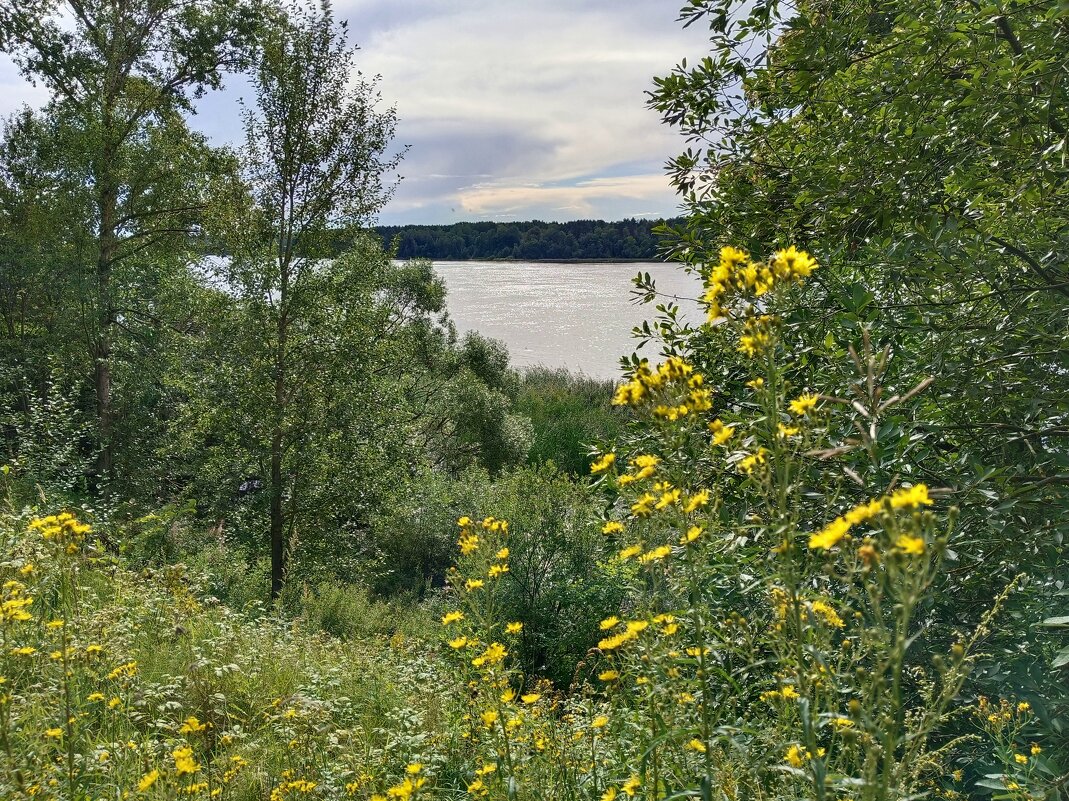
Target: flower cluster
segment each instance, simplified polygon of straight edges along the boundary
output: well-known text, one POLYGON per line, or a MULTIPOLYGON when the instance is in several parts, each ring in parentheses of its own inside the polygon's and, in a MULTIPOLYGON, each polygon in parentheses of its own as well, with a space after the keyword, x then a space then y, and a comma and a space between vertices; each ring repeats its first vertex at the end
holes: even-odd
POLYGON ((708 306, 708 318, 710 322, 724 315, 727 308, 733 300, 750 297, 755 298, 763 296, 779 284, 800 282, 809 276, 818 265, 808 253, 798 250, 793 246, 776 252, 765 262, 754 262, 746 252, 730 246, 721 248, 718 262, 709 272, 706 278, 706 287, 703 299, 708 306))
POLYGON ((90 526, 79 521, 76 516, 69 512, 63 512, 59 514, 36 518, 29 523, 30 530, 38 533, 44 540, 54 543, 69 554, 75 554, 85 538, 92 530, 90 526))
MULTIPOLYGON (((871 521, 884 512, 903 510, 911 510, 932 504, 926 484, 918 484, 911 487, 898 490, 889 495, 858 505, 810 536, 808 544, 811 549, 827 550, 836 546, 849 532, 851 528, 871 521)), ((903 533, 895 543, 905 554, 920 555, 925 551, 924 539, 903 533)))
POLYGON ((642 403, 653 403, 655 416, 674 422, 695 413, 709 410, 712 406, 712 393, 704 387, 704 377, 695 372, 693 366, 678 356, 671 356, 654 370, 650 368, 648 361, 643 360, 633 372, 630 380, 617 387, 612 404, 636 406, 642 403))

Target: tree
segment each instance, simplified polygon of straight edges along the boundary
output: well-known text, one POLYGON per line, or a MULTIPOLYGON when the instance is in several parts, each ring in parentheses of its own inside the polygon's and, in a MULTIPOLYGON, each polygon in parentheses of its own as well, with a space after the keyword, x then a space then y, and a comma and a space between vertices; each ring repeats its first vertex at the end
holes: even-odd
MULTIPOLYGON (((375 337, 363 336, 367 324, 383 336, 400 322, 395 315, 400 306, 375 300, 386 256, 357 246, 344 258, 332 259, 336 241, 352 241, 387 196, 382 179, 399 158, 384 156, 395 126, 394 110, 377 111, 374 83, 362 79, 352 84, 355 50, 347 43, 345 25, 336 21, 328 3, 316 6, 295 4, 275 8, 258 44, 253 76, 256 102, 246 113, 245 170, 254 205, 249 218, 239 220, 226 277, 240 299, 244 366, 253 367, 242 376, 241 388, 251 393, 246 426, 261 435, 267 464, 272 597, 281 593, 298 509, 308 447, 332 426, 341 424, 331 391, 342 381, 369 390, 375 337), (372 324, 363 313, 374 309, 382 313, 372 324)), ((352 408, 361 408, 348 392, 342 394, 352 408)))
MULTIPOLYGON (((649 102, 686 135, 690 148, 670 164, 672 176, 691 213, 670 239, 670 253, 696 270, 707 270, 721 245, 800 245, 815 253, 823 266, 808 296, 797 306, 778 310, 795 326, 824 338, 800 367, 799 382, 817 384, 805 370, 843 352, 835 327, 870 327, 879 346, 908 359, 891 359, 885 379, 909 390, 895 363, 927 371, 934 381, 917 416, 926 421, 922 435, 907 436, 899 414, 872 424, 879 435, 877 471, 860 474, 865 482, 891 481, 903 456, 917 463, 923 477, 962 506, 961 542, 933 619, 949 625, 989 604, 993 582, 1003 586, 1022 571, 1037 605, 1018 612, 1034 623, 1056 587, 1058 561, 1064 557, 1069 455, 1066 300, 1069 295, 1069 146, 1066 134, 1069 10, 1055 2, 993 6, 974 3, 761 3, 697 0, 681 12, 685 25, 708 23, 713 53, 658 80, 649 102)), ((1027 647, 1006 640, 1004 656, 1016 663, 1018 690, 1024 693, 1048 680, 1038 657, 1041 639, 1027 647)), ((727 382, 739 373, 710 340, 705 352, 727 382)), ((1006 678, 996 660, 990 667, 993 682, 1006 678)))
POLYGON ((44 124, 37 131, 48 134, 47 157, 37 160, 53 183, 51 197, 65 197, 62 208, 53 205, 53 219, 63 219, 62 211, 73 212, 62 262, 49 265, 52 280, 74 287, 91 371, 99 442, 98 479, 112 476, 115 433, 115 362, 123 350, 123 339, 139 340, 144 329, 161 324, 156 296, 165 279, 163 265, 185 268, 183 254, 190 252, 212 179, 222 167, 219 156, 188 130, 183 115, 192 111, 191 99, 220 86, 224 71, 241 63, 252 27, 250 14, 231 0, 1 0, 0 5, 0 48, 11 54, 26 77, 43 83, 51 93, 44 124))

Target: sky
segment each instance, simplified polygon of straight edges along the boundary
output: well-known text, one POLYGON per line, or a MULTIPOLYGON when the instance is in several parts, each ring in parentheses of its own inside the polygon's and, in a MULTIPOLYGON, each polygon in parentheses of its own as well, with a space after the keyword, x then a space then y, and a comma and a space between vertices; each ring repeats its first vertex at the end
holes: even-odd
MULTIPOLYGON (((644 104, 655 75, 667 74, 684 56, 691 60, 708 52, 706 34, 698 24, 686 30, 675 20, 682 0, 335 0, 335 15, 348 21, 350 41, 360 47, 355 64, 365 76, 379 76, 383 105, 395 105, 399 119, 395 143, 408 148, 398 172, 401 179, 379 219, 382 224, 436 224, 476 220, 567 220, 671 217, 677 213, 677 199, 665 176, 664 163, 684 148, 684 140, 644 104)), ((237 100, 248 91, 236 77, 225 90, 202 99, 192 124, 218 143, 237 143, 241 137, 237 100)), ((43 90, 26 84, 10 61, 0 55, 0 116, 9 114, 25 103, 37 106, 47 100, 43 90)))

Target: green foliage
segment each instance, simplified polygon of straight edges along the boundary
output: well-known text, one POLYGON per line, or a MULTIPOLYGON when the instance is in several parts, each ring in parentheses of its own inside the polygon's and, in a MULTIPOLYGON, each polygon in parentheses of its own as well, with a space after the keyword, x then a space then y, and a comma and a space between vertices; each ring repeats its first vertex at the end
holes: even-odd
POLYGON ((201 576, 177 566, 134 575, 102 552, 93 534, 73 517, 39 517, 29 530, 27 515, 5 515, 0 525, 0 567, 4 582, 4 703, 0 710, 0 793, 7 799, 116 797, 262 799, 295 791, 299 780, 310 781, 335 798, 382 790, 403 776, 406 763, 421 760, 441 767, 448 757, 429 736, 441 720, 441 703, 426 687, 440 683, 440 666, 400 633, 389 639, 372 636, 375 629, 391 624, 384 609, 363 602, 352 593, 322 595, 306 613, 307 624, 340 623, 362 639, 345 643, 251 609, 249 614, 236 613, 210 596, 201 576), (362 622, 348 618, 351 614, 368 614, 362 622))
POLYGON ((666 356, 662 364, 637 363, 613 401, 632 407, 640 422, 591 468, 605 479, 604 575, 625 591, 618 611, 601 622, 602 637, 582 675, 591 683, 568 697, 560 729, 544 720, 528 673, 509 661, 528 633, 507 603, 515 588, 515 530, 501 518, 459 519, 461 556, 450 586, 456 607, 443 616, 472 725, 472 795, 576 798, 589 796, 907 799, 929 794, 958 799, 973 788, 1014 799, 1055 798, 1064 765, 1043 717, 1027 699, 978 700, 968 720, 960 703, 965 681, 996 634, 1013 636, 1013 625, 1001 618, 1017 582, 1003 586, 978 618, 941 621, 939 603, 951 551, 967 545, 948 489, 930 493, 920 470, 899 459, 892 474, 881 444, 910 438, 907 406, 918 405, 929 381, 906 392, 884 384, 888 360, 873 351, 867 333, 843 358, 856 374, 851 387, 801 386, 798 361, 815 359, 804 335, 771 313, 796 303, 798 285, 815 268, 808 256, 791 248, 761 263, 727 247, 705 277, 713 330, 682 329, 666 314, 657 322, 666 356), (732 368, 739 395, 714 394, 703 368, 732 368), (700 352, 711 336, 721 347, 700 352), (553 774, 560 764, 573 767, 567 775, 553 774))
POLYGON ((508 516, 511 526, 510 581, 503 583, 499 599, 502 615, 525 624, 518 657, 530 675, 548 678, 563 689, 572 683, 577 666, 597 639, 597 621, 616 605, 620 592, 599 560, 601 535, 593 521, 597 518, 596 501, 584 485, 557 471, 551 463, 504 472, 492 480, 484 471, 471 470, 454 479, 430 472, 389 499, 372 527, 377 558, 368 561, 372 584, 383 594, 406 592, 423 598, 429 589, 444 587, 456 552, 456 520, 467 509, 486 509, 508 516))
MULTIPOLYGON (((861 427, 870 465, 862 480, 879 484, 910 460, 961 505, 964 546, 947 555, 954 567, 941 577, 937 618, 947 626, 981 612, 998 586, 1024 573, 1008 612, 1017 621, 990 642, 991 656, 974 670, 975 692, 997 692, 1008 686, 1049 699, 1050 731, 1066 731, 1069 703, 1048 668, 1050 644, 1036 624, 1064 599, 1059 566, 1065 557, 1067 439, 1062 422, 1069 406, 1066 378, 1066 197, 1067 13, 1064 3, 987 5, 923 2, 904 7, 893 4, 758 4, 703 0, 682 10, 686 25, 708 25, 712 54, 658 79, 649 104, 686 135, 691 147, 671 164, 673 179, 688 208, 688 219, 669 237, 672 255, 706 275, 721 245, 801 244, 819 256, 825 268, 785 317, 810 343, 797 365, 796 384, 851 383, 844 331, 870 330, 876 352, 887 349, 880 378, 902 394, 927 375, 934 383, 919 399, 912 434, 909 415, 893 408, 861 427), (1020 630, 1037 632, 1022 643, 1020 630)), ((715 381, 732 373, 731 357, 713 357, 721 343, 714 332, 698 348, 704 364, 717 364, 715 381)))
POLYGON ((396 240, 399 258, 426 258, 440 260, 497 259, 570 260, 580 261, 616 259, 633 260, 655 260, 658 256, 658 242, 654 232, 656 227, 664 221, 630 220, 615 222, 586 220, 558 223, 537 221, 525 222, 464 222, 446 225, 377 226, 376 231, 388 241, 396 240))
POLYGON ((77 376, 86 386, 96 424, 98 484, 115 478, 114 449, 126 405, 136 403, 153 373, 144 355, 152 352, 163 330, 182 314, 166 302, 173 284, 180 283, 215 185, 233 179, 233 160, 188 129, 184 118, 193 97, 220 86, 224 70, 241 66, 252 25, 248 11, 234 3, 203 0, 182 4, 143 2, 4 2, 0 4, 0 43, 26 77, 47 87, 52 95, 42 115, 25 112, 7 127, 3 172, 8 212, 3 220, 4 236, 19 243, 5 254, 16 265, 3 284, 6 327, 2 336, 23 346, 36 341, 45 347, 15 350, 27 360, 19 367, 35 393, 47 382, 77 376), (45 220, 53 221, 42 242, 34 241, 45 220), (56 366, 41 358, 45 354, 67 357, 56 366))
POLYGON ((588 474, 591 460, 590 449, 593 444, 614 441, 624 425, 625 417, 620 411, 612 408, 613 382, 573 374, 563 369, 535 368, 524 372, 515 400, 515 411, 530 418, 534 434, 527 460, 532 464, 552 462, 561 470, 580 477, 588 474))

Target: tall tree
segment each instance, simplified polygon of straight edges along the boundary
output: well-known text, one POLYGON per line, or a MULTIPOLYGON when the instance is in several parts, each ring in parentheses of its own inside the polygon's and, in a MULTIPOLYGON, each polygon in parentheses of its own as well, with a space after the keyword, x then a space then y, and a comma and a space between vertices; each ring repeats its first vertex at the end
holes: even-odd
POLYGON ((106 480, 113 472, 115 412, 115 359, 120 342, 144 324, 159 324, 159 307, 153 302, 162 263, 182 263, 172 256, 188 251, 207 197, 206 185, 220 166, 203 140, 190 133, 183 119, 197 96, 220 86, 225 70, 241 66, 252 27, 252 14, 229 0, 0 0, 0 47, 13 56, 25 76, 44 85, 52 94, 46 113, 58 144, 53 151, 53 174, 62 192, 81 197, 82 203, 67 203, 80 211, 72 233, 81 246, 55 268, 54 279, 76 285, 81 298, 99 434, 99 477, 106 480))
POLYGON ((327 2, 317 5, 297 3, 277 7, 259 42, 253 78, 256 104, 246 112, 247 145, 243 154, 255 207, 252 224, 239 226, 248 233, 236 245, 229 278, 262 331, 257 359, 270 383, 257 382, 265 430, 268 474, 272 596, 282 590, 294 514, 285 508, 286 497, 296 504, 298 490, 286 469, 287 461, 327 419, 326 392, 341 360, 352 370, 369 367, 359 353, 346 353, 358 328, 350 320, 343 330, 335 326, 360 307, 347 287, 367 288, 368 258, 383 258, 356 251, 349 258, 333 259, 338 243, 352 242, 388 196, 382 177, 396 165, 400 155, 385 155, 396 124, 393 109, 378 110, 375 84, 355 76, 355 48, 347 43, 345 24, 336 20, 327 2))

